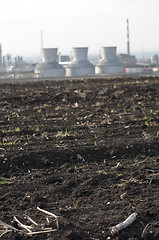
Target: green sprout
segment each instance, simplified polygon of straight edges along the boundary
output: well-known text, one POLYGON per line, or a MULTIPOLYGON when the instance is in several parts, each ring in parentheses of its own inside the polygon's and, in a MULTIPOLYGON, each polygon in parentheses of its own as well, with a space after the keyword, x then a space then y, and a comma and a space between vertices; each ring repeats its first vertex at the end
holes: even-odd
POLYGON ((11 184, 14 179, 13 177, 8 178, 0 177, 0 185, 11 184))
POLYGON ((35 130, 37 132, 39 132, 40 128, 37 124, 35 130))
POLYGON ((73 135, 70 130, 69 132, 66 128, 64 131, 59 131, 56 135, 56 137, 63 138, 70 137, 68 136, 73 136, 73 135))
POLYGON ((7 146, 11 146, 16 145, 20 143, 21 142, 17 139, 14 141, 6 142, 6 140, 4 137, 2 142, 0 142, 0 145, 7 146))
POLYGON ((15 127, 15 131, 14 129, 15 132, 20 132, 20 128, 19 127, 15 127))
POLYGON ((78 205, 81 200, 78 200, 75 205, 74 208, 76 209, 78 205))
POLYGON ((95 136, 95 140, 94 143, 96 147, 97 145, 97 140, 99 136, 95 134, 94 138, 95 136))

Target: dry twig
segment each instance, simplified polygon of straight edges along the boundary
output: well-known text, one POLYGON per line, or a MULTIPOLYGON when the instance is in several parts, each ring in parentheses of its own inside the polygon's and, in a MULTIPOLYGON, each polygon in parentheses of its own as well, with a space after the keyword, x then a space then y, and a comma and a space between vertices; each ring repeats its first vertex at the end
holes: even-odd
POLYGON ((12 231, 13 230, 4 230, 0 231, 1 232, 3 233, 0 234, 0 238, 5 234, 12 231))
POLYGON ((50 212, 45 210, 38 207, 37 208, 38 210, 44 213, 54 217, 56 220, 57 229, 59 229, 58 216, 57 216, 54 214, 50 212))
POLYGON ((148 226, 151 224, 149 222, 145 227, 141 235, 142 238, 144 238, 146 234, 148 226))
POLYGON ((19 231, 17 228, 13 227, 10 225, 0 220, 0 225, 2 226, 6 229, 10 229, 14 231, 18 231, 17 232, 19 231))
POLYGON ((35 225, 38 226, 38 225, 32 218, 27 215, 25 215, 27 219, 35 225))
MULTIPOLYGON (((0 230, 0 238, 5 234, 11 231, 13 231, 27 235, 31 236, 36 234, 40 234, 54 232, 59 228, 58 218, 59 217, 54 214, 45 210, 41 209, 42 208, 37 207, 38 210, 55 218, 57 227, 57 229, 47 228, 43 228, 36 231, 35 232, 35 228, 33 226, 29 226, 22 223, 14 216, 14 219, 23 230, 18 229, 0 220, 0 227, 1 225, 4 229, 5 230, 0 230), (31 231, 31 229, 34 229, 34 231, 31 231)), ((37 223, 31 218, 27 215, 25 215, 25 219, 26 217, 30 222, 36 226, 39 226, 39 224, 37 223)))
POLYGON ((56 229, 50 229, 48 230, 36 231, 37 232, 26 233, 26 234, 31 236, 36 234, 40 234, 54 232, 58 230, 56 229))
POLYGON ((134 213, 132 214, 124 221, 123 222, 116 225, 110 228, 110 232, 111 236, 115 236, 113 235, 120 233, 118 232, 132 224, 135 220, 137 216, 137 213, 134 213))
POLYGON ((14 216, 14 220, 18 223, 20 227, 25 229, 26 230, 31 233, 33 231, 29 230, 33 227, 26 225, 22 224, 17 218, 17 217, 14 216))

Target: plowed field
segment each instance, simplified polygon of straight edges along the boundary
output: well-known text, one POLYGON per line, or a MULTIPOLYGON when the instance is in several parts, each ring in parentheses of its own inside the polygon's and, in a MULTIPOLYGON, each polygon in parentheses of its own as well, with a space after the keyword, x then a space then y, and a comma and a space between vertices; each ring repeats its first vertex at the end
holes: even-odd
POLYGON ((32 239, 77 240, 104 240, 108 239, 119 240, 159 239, 159 77, 122 77, 91 79, 77 79, 57 81, 53 80, 37 82, 5 83, 0 83, 0 220, 18 229, 23 229, 21 233, 10 229, 5 232, 3 226, 0 226, 1 239, 32 239), (128 227, 120 231, 116 236, 111 236, 110 227, 122 222, 133 213, 138 213, 136 220, 128 227), (31 226, 30 232, 42 231, 46 228, 57 229, 53 232, 39 233, 28 236, 29 230, 20 227, 15 220, 14 216, 24 224, 31 226), (37 207, 50 212, 58 216, 56 219, 38 210, 37 207), (26 215, 32 218, 38 225, 26 219, 26 215), (56 222, 57 218, 59 224, 59 229, 56 222))

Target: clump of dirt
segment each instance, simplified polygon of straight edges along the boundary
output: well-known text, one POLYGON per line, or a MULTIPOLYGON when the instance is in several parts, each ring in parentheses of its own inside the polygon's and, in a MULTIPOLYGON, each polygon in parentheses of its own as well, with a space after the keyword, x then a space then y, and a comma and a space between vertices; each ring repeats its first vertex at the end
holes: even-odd
POLYGON ((58 81, 53 80, 37 82, 5 83, 0 84, 0 181, 0 207, 1 215, 0 220, 13 226, 19 227, 13 219, 14 215, 23 222, 26 215, 30 216, 39 226, 56 228, 56 222, 46 214, 38 211, 37 206, 58 216, 59 228, 54 232, 33 235, 32 237, 12 231, 4 234, 0 239, 33 239, 76 240, 106 239, 131 240, 147 239, 155 240, 159 239, 159 121, 159 77, 123 77, 88 79, 77 79, 58 81), (134 212, 138 214, 134 223, 114 236, 110 236, 109 228, 123 221, 134 212))

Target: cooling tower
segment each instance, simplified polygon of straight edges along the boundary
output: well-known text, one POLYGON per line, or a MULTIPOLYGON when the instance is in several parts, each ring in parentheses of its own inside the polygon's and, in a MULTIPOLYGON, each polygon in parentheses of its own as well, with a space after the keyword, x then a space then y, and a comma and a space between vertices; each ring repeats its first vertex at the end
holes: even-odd
POLYGON ((36 65, 35 69, 35 73, 41 74, 44 77, 64 77, 65 75, 65 70, 63 66, 58 63, 57 58, 58 60, 57 53, 58 48, 42 48, 41 51, 41 55, 42 59, 41 62, 36 65))
POLYGON ((101 50, 101 57, 98 63, 95 68, 96 75, 97 74, 115 74, 124 72, 124 69, 121 62, 119 61, 117 56, 116 53, 116 47, 102 47, 101 50))
POLYGON ((66 66, 66 76, 70 77, 77 76, 85 76, 94 75, 95 73, 95 69, 94 65, 90 63, 87 59, 88 52, 88 48, 86 47, 79 47, 77 48, 72 48, 72 52, 73 58, 70 65, 66 66))

